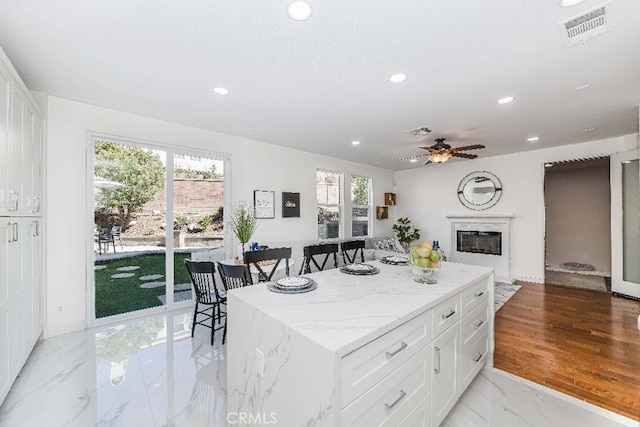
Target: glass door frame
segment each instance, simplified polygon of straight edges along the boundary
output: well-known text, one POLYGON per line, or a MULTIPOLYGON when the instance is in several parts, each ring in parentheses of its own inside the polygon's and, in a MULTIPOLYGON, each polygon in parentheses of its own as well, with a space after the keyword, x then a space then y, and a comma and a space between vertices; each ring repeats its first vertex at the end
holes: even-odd
MULTIPOLYGON (((165 288, 166 304, 158 306, 100 318, 96 318, 95 311, 95 285, 94 262, 94 227, 93 223, 94 213, 93 202, 94 198, 95 146, 96 142, 103 141, 149 149, 163 150, 166 154, 165 191, 166 224, 173 224, 174 216, 174 164, 173 160, 175 154, 180 154, 196 156, 224 161, 223 200, 224 211, 229 212, 231 204, 231 159, 229 154, 219 152, 119 136, 109 134, 90 132, 88 140, 87 154, 86 209, 87 207, 86 248, 87 321, 88 327, 104 325, 129 319, 192 307, 195 300, 174 302, 174 261, 173 227, 166 227, 165 232, 166 241, 165 252, 165 275, 167 279, 165 288), (171 262, 167 261, 171 253, 171 262)), ((223 233, 225 258, 231 258, 232 254, 231 244, 232 240, 231 232, 226 226, 223 233)))
POLYGON ((611 281, 613 293, 629 296, 636 298, 640 298, 640 283, 629 282, 624 280, 624 260, 623 247, 624 243, 623 228, 623 199, 622 176, 622 166, 623 162, 637 160, 640 158, 640 153, 636 150, 610 155, 611 205, 611 224, 612 276, 611 281))

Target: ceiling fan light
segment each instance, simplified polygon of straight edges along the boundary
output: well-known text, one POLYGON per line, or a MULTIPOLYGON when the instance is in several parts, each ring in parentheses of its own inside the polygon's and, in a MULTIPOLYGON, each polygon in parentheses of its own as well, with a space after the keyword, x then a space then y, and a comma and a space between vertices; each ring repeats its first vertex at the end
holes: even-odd
POLYGON ((452 156, 450 152, 443 152, 441 153, 433 153, 429 155, 429 161, 433 163, 442 163, 448 160, 448 159, 452 157, 452 156))

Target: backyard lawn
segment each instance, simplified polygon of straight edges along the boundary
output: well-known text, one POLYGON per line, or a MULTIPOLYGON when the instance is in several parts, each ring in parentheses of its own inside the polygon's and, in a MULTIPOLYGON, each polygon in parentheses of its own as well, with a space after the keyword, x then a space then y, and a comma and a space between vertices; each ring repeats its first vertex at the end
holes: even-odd
MULTIPOLYGON (((158 296, 165 296, 165 254, 147 254, 121 259, 95 263, 95 313, 97 318, 120 314, 157 306, 163 305, 158 296)), ((190 279, 184 263, 185 259, 190 258, 191 253, 175 253, 174 258, 174 264, 175 286, 182 284, 177 291, 183 288, 188 289, 187 284, 190 284, 190 279)))

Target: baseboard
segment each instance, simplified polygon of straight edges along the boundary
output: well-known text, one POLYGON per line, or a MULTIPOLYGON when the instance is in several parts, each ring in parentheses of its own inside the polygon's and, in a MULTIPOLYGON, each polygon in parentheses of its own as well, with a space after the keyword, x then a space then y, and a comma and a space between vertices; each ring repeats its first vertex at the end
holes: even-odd
POLYGON ((513 278, 514 280, 519 281, 530 282, 534 283, 543 284, 545 283, 544 278, 545 277, 530 275, 514 275, 513 278))
POLYGON ((84 321, 78 321, 54 327, 45 327, 43 330, 43 338, 46 339, 56 336, 84 330, 86 327, 84 321))

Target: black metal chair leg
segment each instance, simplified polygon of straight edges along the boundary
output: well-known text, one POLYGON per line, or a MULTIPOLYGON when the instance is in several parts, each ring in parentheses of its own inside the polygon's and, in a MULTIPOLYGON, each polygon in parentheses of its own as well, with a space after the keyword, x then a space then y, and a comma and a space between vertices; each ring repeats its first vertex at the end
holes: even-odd
MULTIPOLYGON (((213 308, 212 316, 211 321, 211 339, 210 343, 212 346, 214 342, 215 326, 215 309, 216 305, 214 305, 213 308)), ((219 311, 219 306, 218 309, 219 311)))
POLYGON ((224 345, 226 341, 227 325, 228 320, 226 316, 225 317, 225 321, 223 333, 223 337, 222 341, 223 345, 224 345))
POLYGON ((196 302, 194 312, 192 326, 191 337, 195 336, 194 335, 195 328, 196 324, 196 320, 198 307, 198 302, 196 302))

